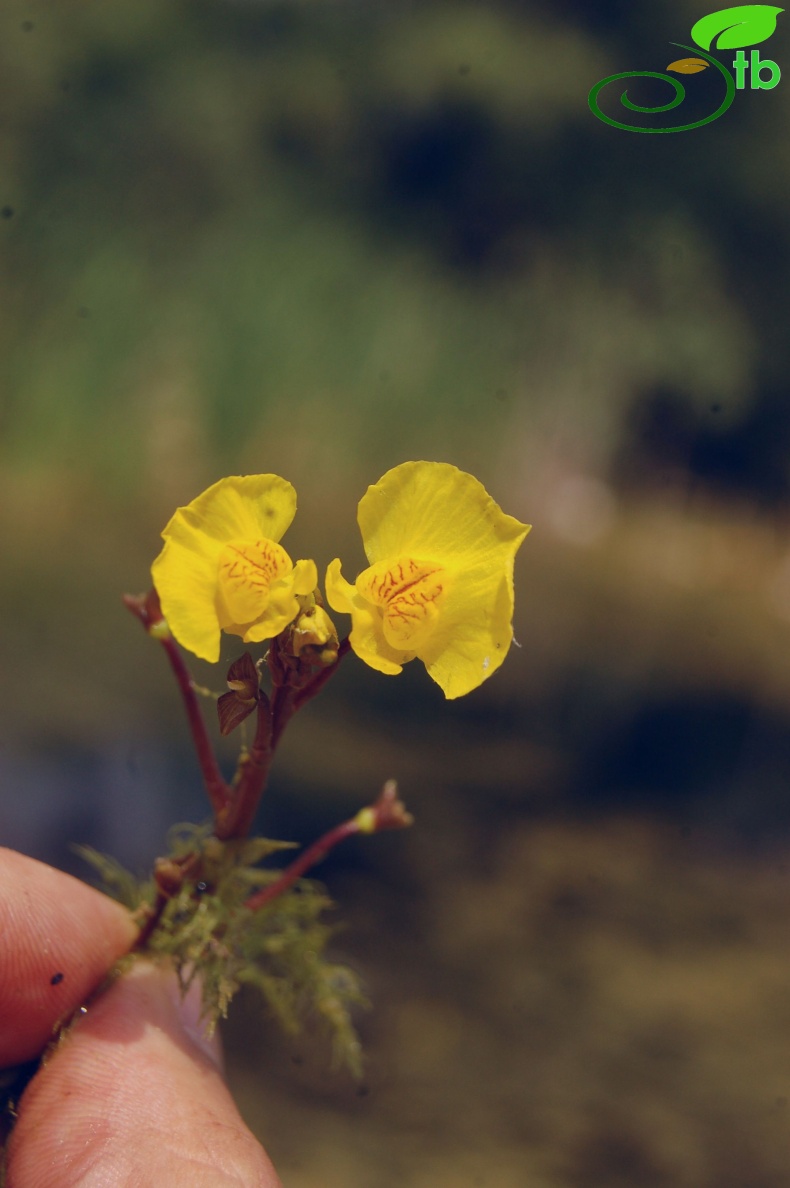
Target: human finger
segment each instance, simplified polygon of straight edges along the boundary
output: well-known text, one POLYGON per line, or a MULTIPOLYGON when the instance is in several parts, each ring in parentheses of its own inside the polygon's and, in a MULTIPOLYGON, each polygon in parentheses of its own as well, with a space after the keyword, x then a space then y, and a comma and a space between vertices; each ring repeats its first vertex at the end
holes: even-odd
POLYGON ((84 1002, 121 955, 131 949, 138 931, 129 912, 116 902, 73 877, 19 853, 0 847, 0 1068, 20 1064, 35 1058, 51 1038, 56 1027, 84 1002))
POLYGON ((170 1188, 282 1188, 265 1152, 243 1122, 223 1080, 215 1052, 198 1031, 195 998, 182 1005, 173 973, 142 961, 90 1005, 25 1091, 8 1148, 8 1188, 92 1188, 107 1184, 166 1185, 170 1188))

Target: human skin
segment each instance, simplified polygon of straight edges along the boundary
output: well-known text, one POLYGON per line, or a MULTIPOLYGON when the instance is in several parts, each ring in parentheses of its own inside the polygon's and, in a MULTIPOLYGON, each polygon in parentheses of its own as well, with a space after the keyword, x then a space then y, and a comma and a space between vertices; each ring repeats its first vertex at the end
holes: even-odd
MULTIPOLYGON (((205 1041, 198 1021, 199 1003, 192 994, 182 1003, 173 973, 143 961, 92 1000, 23 1092, 7 1153, 7 1188, 140 1188, 160 1184, 181 1188, 282 1188, 266 1153, 242 1121, 223 1079, 218 1045, 205 1041)), ((126 909, 76 879, 24 856, 0 847, 0 1070, 32 1060, 43 1051, 58 1025, 86 1003, 115 961, 132 947, 137 931, 126 909)))

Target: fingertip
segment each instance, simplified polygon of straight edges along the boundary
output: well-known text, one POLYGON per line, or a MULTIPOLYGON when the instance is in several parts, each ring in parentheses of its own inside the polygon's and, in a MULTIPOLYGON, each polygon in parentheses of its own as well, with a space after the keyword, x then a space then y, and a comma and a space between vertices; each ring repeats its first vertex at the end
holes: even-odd
POLYGON ((191 997, 182 1005, 173 972, 140 961, 93 1004, 31 1084, 21 1100, 19 1120, 9 1146, 9 1188, 68 1188, 70 1184, 144 1182, 168 1184, 169 1188, 281 1187, 269 1160, 240 1117, 217 1065, 218 1047, 195 1035, 197 1006, 191 997))
POLYGON ((123 906, 73 877, 26 856, 0 847, 0 1018, 0 1067, 23 1063, 38 1056, 50 1039, 58 1022, 68 1017, 91 993, 119 958, 132 947, 138 931, 130 913, 123 906))

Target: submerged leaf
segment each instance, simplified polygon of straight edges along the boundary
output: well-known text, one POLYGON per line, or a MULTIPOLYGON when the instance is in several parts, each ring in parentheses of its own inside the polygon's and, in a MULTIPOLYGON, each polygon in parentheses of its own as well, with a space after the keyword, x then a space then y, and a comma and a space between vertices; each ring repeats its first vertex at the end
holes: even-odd
MULTIPOLYGON (((303 878, 261 911, 250 911, 245 904, 253 887, 276 880, 279 870, 255 865, 278 851, 291 848, 293 843, 257 837, 224 843, 210 834, 210 827, 181 824, 170 830, 171 856, 159 861, 173 865, 185 855, 199 854, 199 878, 183 873, 140 952, 171 961, 184 993, 197 978, 202 985, 202 1021, 207 1035, 226 1014, 231 1000, 242 984, 257 987, 275 1017, 289 1034, 297 1033, 305 1023, 321 1022, 330 1037, 334 1064, 344 1064, 356 1077, 361 1074, 362 1056, 352 1017, 353 1008, 368 1004, 355 972, 328 960, 326 949, 334 930, 323 919, 332 902, 320 883, 303 878)), ((108 891, 132 909, 153 901, 155 890, 149 879, 141 883, 115 861, 85 846, 77 851, 98 871, 108 891)))
POLYGON ((691 31, 691 36, 695 43, 705 50, 710 50, 718 34, 715 49, 735 49, 758 44, 768 39, 775 31, 778 15, 785 9, 762 4, 752 4, 732 7, 709 14, 695 23, 691 31))
POLYGON ((136 911, 142 903, 151 898, 152 886, 150 880, 138 880, 113 857, 103 854, 88 845, 73 845, 70 849, 91 866, 101 879, 102 887, 105 892, 132 911, 136 911))

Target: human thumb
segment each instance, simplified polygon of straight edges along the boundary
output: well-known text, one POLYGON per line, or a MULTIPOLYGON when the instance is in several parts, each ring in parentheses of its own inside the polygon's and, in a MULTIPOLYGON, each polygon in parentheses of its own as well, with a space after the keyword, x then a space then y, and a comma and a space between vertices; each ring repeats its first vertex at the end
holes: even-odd
POLYGON ((218 1041, 205 1039, 199 1017, 199 997, 192 991, 183 1002, 173 972, 142 960, 95 1000, 77 1020, 31 1082, 21 1099, 18 1119, 8 1147, 7 1188, 92 1188, 107 1184, 166 1185, 179 1188, 282 1188, 266 1153, 242 1121, 222 1077, 218 1041))

